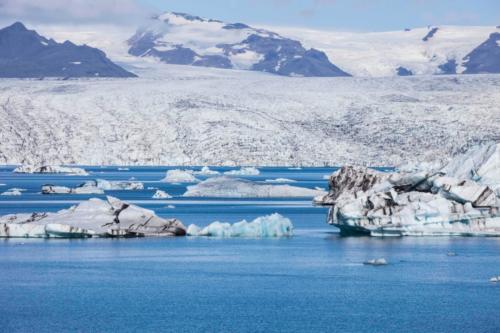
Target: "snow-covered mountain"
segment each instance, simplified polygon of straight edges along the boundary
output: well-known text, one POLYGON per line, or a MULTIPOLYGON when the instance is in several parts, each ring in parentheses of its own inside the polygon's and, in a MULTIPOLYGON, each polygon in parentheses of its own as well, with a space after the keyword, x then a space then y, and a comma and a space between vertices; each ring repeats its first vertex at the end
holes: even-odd
POLYGON ((52 39, 48 39, 39 35, 35 30, 28 30, 21 22, 17 22, 0 30, 0 77, 19 78, 60 77, 132 77, 136 76, 110 61, 102 51, 85 45, 78 46, 67 40, 63 43, 58 43, 52 39))
POLYGON ((336 64, 354 76, 368 76, 375 77, 401 75, 465 74, 486 73, 500 73, 500 26, 439 26, 384 32, 352 32, 311 30, 302 28, 293 28, 273 27, 273 30, 285 36, 298 40, 306 47, 313 47, 325 52, 336 64))
POLYGON ((136 56, 145 57, 154 57, 165 63, 174 64, 221 68, 227 68, 260 71, 289 76, 315 76, 328 77, 349 75, 330 62, 324 53, 315 49, 305 49, 298 41, 280 36, 276 33, 262 29, 256 29, 242 23, 226 23, 216 20, 206 19, 188 14, 168 12, 161 15, 153 17, 151 24, 138 30, 134 36, 128 40, 130 46, 129 53, 136 56))

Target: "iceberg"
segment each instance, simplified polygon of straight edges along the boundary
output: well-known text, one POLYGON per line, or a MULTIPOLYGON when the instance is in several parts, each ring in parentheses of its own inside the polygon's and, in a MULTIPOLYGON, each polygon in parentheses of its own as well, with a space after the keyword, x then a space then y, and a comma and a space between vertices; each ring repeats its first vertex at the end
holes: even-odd
POLYGON ((24 165, 17 167, 12 171, 15 173, 28 173, 32 174, 34 173, 53 174, 62 173, 70 175, 87 176, 88 174, 84 169, 76 167, 69 167, 49 165, 41 166, 24 165))
POLYGON ((22 195, 22 191, 20 189, 12 188, 14 189, 9 189, 6 191, 0 194, 0 195, 5 196, 18 196, 22 195))
POLYGON ((287 185, 276 185, 262 184, 247 180, 225 176, 210 178, 195 185, 188 186, 186 192, 182 195, 185 197, 215 197, 238 198, 259 198, 282 197, 313 197, 326 194, 326 192, 302 187, 287 185))
POLYGON ((94 198, 83 202, 75 206, 53 213, 11 214, 0 217, 0 237, 52 238, 76 238, 99 237, 134 237, 157 236, 182 236, 186 234, 186 228, 178 219, 164 219, 159 217, 152 211, 122 201, 113 197, 108 196, 105 200, 94 198))
POLYGON ((103 190, 95 186, 85 183, 75 188, 71 188, 63 186, 59 186, 47 184, 42 186, 41 191, 42 194, 103 194, 104 192, 103 190))
POLYGON ((161 190, 157 190, 152 197, 154 199, 165 199, 172 198, 172 196, 167 193, 166 192, 161 190))
POLYGON ((220 222, 216 221, 205 227, 201 228, 193 224, 190 225, 187 230, 187 235, 192 236, 232 237, 248 237, 255 238, 278 237, 288 237, 293 235, 293 226, 291 220, 279 214, 275 213, 270 215, 259 217, 250 222, 244 220, 233 224, 220 222))
POLYGON ((220 172, 213 170, 212 170, 207 166, 203 166, 201 170, 193 172, 193 174, 206 176, 219 175, 220 173, 220 172))
POLYGON ((97 188, 105 191, 110 190, 144 190, 144 184, 140 182, 130 181, 110 181, 102 179, 98 179, 94 180, 88 181, 79 186, 81 187, 97 187, 97 188))
POLYGON ((173 170, 168 170, 164 179, 162 179, 162 182, 175 183, 195 183, 200 181, 193 175, 193 171, 191 170, 187 170, 175 169, 173 170))
POLYGON ((296 181, 291 179, 285 178, 277 178, 275 179, 266 179, 265 182, 268 183, 289 183, 296 182, 296 181))
POLYGON ((254 167, 243 167, 238 170, 232 170, 224 172, 225 175, 236 176, 250 176, 259 175, 260 173, 260 171, 254 167))
POLYGON ((376 259, 373 259, 363 262, 364 265, 368 265, 377 266, 387 265, 388 263, 386 259, 384 258, 380 258, 376 259))
POLYGON ((464 154, 457 155, 442 168, 431 168, 427 171, 412 167, 413 172, 398 171, 386 173, 366 168, 349 166, 343 167, 331 175, 329 182, 329 192, 326 196, 314 198, 316 204, 329 205, 328 222, 338 227, 342 234, 367 234, 373 236, 413 236, 436 235, 479 236, 500 236, 500 201, 497 189, 500 183, 499 144, 495 143, 472 148, 464 154))

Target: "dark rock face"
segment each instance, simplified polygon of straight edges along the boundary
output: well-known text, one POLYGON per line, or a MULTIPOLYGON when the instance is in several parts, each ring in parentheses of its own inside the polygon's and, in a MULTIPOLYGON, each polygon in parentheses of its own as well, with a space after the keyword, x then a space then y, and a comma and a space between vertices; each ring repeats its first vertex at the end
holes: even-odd
POLYGON ((464 65, 465 69, 464 74, 498 73, 500 73, 500 33, 496 32, 490 35, 488 39, 476 48, 464 58, 465 62, 464 65))
POLYGON ((437 67, 441 70, 442 75, 443 74, 456 74, 456 72, 457 64, 455 59, 450 59, 445 63, 437 67))
POLYGON ((0 77, 11 78, 67 77, 132 77, 136 76, 115 64, 106 57, 105 53, 98 49, 87 46, 77 46, 69 41, 58 43, 39 35, 34 31, 28 29, 21 23, 17 22, 12 25, 0 30, 0 77))
POLYGON ((413 74, 414 73, 410 70, 404 67, 401 66, 396 69, 398 77, 399 76, 412 76, 413 74))
POLYGON ((260 29, 255 29, 243 23, 220 24, 220 21, 208 20, 199 17, 181 13, 166 13, 157 17, 151 29, 146 28, 138 31, 128 42, 130 46, 129 53, 135 56, 153 56, 165 63, 222 68, 242 68, 232 62, 232 57, 249 52, 256 56, 253 63, 245 64, 245 69, 259 71, 288 76, 315 76, 322 77, 345 76, 351 76, 331 63, 325 53, 314 49, 306 50, 299 41, 284 38, 273 32, 260 29), (179 18, 189 21, 186 25, 188 32, 191 25, 202 31, 199 39, 187 40, 182 44, 169 42, 169 34, 183 33, 185 27, 176 23, 179 18), (234 40, 235 33, 242 40, 231 44, 225 42, 217 43, 217 40, 234 40), (204 52, 208 45, 212 47, 209 52, 204 52), (202 47, 196 47, 199 43, 202 47))
POLYGON ((439 29, 440 28, 435 27, 431 29, 422 40, 422 41, 426 42, 430 40, 436 33, 439 29))

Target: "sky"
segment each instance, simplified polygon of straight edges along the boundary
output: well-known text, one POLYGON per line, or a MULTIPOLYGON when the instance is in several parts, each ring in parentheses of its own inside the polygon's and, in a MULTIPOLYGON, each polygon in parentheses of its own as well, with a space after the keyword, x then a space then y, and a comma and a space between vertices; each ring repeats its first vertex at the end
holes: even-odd
POLYGON ((271 26, 304 27, 313 29, 359 31, 384 31, 433 25, 500 25, 500 0, 0 0, 0 21, 25 21, 37 23, 91 23, 134 24, 155 13, 167 11, 184 12, 208 18, 218 19, 229 22, 241 22, 249 24, 271 26))

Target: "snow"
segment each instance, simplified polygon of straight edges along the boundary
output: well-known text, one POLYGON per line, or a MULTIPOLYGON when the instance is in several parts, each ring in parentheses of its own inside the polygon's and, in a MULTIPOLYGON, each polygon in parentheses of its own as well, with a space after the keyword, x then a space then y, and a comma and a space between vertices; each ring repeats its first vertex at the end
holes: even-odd
POLYGON ((250 176, 259 175, 260 173, 260 171, 254 167, 242 167, 241 169, 237 170, 232 170, 224 172, 225 175, 238 176, 250 176))
POLYGON ((122 201, 109 196, 104 200, 94 198, 67 209, 52 213, 13 214, 0 217, 0 237, 64 238, 111 237, 169 236, 180 235, 185 235, 185 228, 180 221, 173 219, 167 220, 156 216, 154 212, 122 201))
POLYGON ((152 65, 138 72, 143 77, 131 80, 96 79, 65 81, 0 80, 0 164, 32 163, 95 165, 144 165, 287 166, 291 165, 314 166, 353 164, 376 165, 398 165, 405 161, 426 161, 438 156, 449 156, 466 144, 497 137, 500 97, 500 75, 488 75, 388 78, 286 78, 252 72, 242 72, 169 65, 152 65), (80 104, 74 109, 74 100, 80 104))
POLYGON ((157 190, 152 197, 152 199, 165 199, 172 198, 172 196, 167 193, 166 192, 161 190, 157 190))
POLYGON ((282 197, 312 197, 326 194, 326 192, 302 187, 286 185, 274 185, 262 184, 247 180, 225 176, 221 176, 208 179, 195 185, 189 186, 183 196, 188 197, 215 197, 238 198, 259 198, 282 197))
POLYGON ((404 67, 419 75, 427 75, 441 72, 438 67, 451 59, 456 59, 458 64, 457 72, 463 72, 462 59, 475 48, 487 39, 491 33, 496 31, 494 26, 440 26, 435 35, 425 43, 421 40, 429 32, 429 28, 416 28, 409 31, 363 32, 326 31, 298 28, 276 27, 268 27, 274 31, 284 36, 298 40, 307 48, 314 48, 324 51, 328 56, 330 61, 352 75, 364 77, 376 77, 395 76, 397 67, 404 67))
POLYGON ((175 169, 173 170, 168 170, 164 179, 162 179, 163 182, 174 183, 193 183, 198 182, 200 181, 194 177, 196 176, 193 176, 193 171, 191 170, 187 170, 175 169))
POLYGON ((188 227, 187 232, 188 236, 201 236, 224 237, 249 237, 254 238, 277 237, 289 237, 293 235, 293 226, 291 221, 287 218, 279 214, 275 213, 270 215, 259 217, 250 222, 244 220, 233 224, 220 222, 216 221, 205 227, 201 228, 193 224, 188 227))
POLYGON ((71 175, 85 176, 89 175, 84 169, 76 167, 68 167, 52 165, 37 166, 29 165, 23 165, 15 168, 13 171, 15 173, 27 173, 32 174, 37 173, 52 174, 63 173, 71 175))

